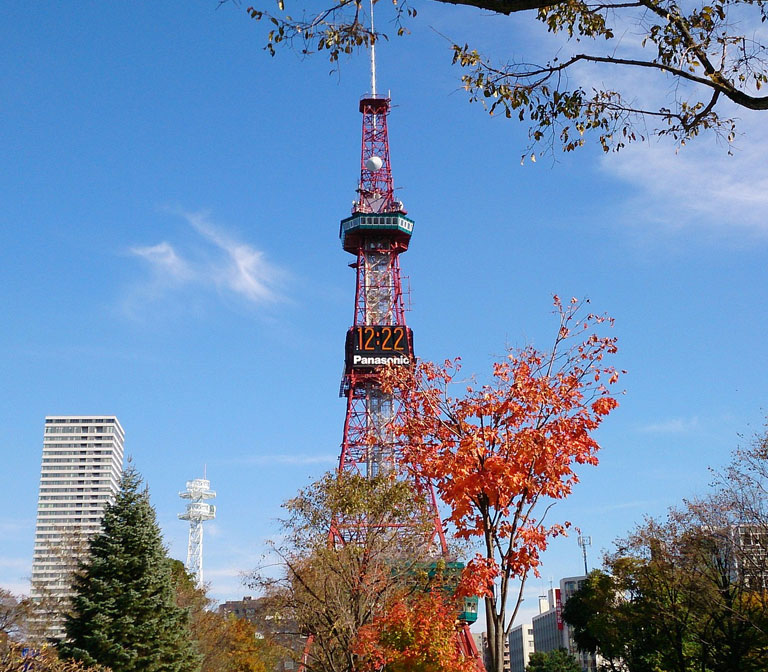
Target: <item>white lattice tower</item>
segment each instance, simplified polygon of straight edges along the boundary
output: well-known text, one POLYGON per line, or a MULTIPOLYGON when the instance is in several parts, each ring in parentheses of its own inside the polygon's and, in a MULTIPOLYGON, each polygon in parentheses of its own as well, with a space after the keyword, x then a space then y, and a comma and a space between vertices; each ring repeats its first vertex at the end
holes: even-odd
POLYGON ((210 490, 210 481, 204 478, 191 480, 186 482, 186 490, 179 493, 181 498, 190 500, 184 513, 178 515, 179 519, 188 520, 190 524, 186 568, 189 573, 195 577, 197 588, 202 588, 204 583, 203 574, 203 522, 215 518, 215 506, 204 501, 215 498, 216 493, 210 490))

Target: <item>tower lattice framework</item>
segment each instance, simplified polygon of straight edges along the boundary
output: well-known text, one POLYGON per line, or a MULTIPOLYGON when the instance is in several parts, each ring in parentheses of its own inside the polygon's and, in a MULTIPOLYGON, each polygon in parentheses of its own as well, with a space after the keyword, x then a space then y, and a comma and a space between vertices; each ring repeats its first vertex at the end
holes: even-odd
POLYGON ((363 115, 361 176, 351 216, 341 221, 340 234, 343 248, 355 256, 356 287, 353 325, 347 335, 345 370, 340 393, 348 401, 339 466, 339 470, 353 469, 371 477, 394 466, 396 448, 390 427, 398 411, 391 395, 381 392, 376 368, 384 361, 398 360, 409 366, 413 357, 413 337, 406 324, 399 255, 407 249, 414 222, 407 218, 403 204, 395 199, 389 156, 387 122, 390 100, 384 97, 371 96, 360 100, 360 110, 363 115), (371 445, 370 436, 376 436, 376 443, 371 445))
MULTIPOLYGON (((406 312, 399 258, 408 248, 414 225, 402 203, 395 198, 388 139, 387 120, 390 109, 390 98, 373 93, 362 98, 359 107, 362 117, 362 144, 358 196, 353 205, 351 215, 340 222, 340 236, 343 249, 356 258, 352 266, 356 275, 353 324, 346 334, 345 367, 339 395, 346 399, 346 413, 338 468, 339 472, 353 471, 371 477, 397 468, 400 447, 391 427, 403 410, 395 398, 381 390, 379 371, 384 364, 408 366, 414 365, 413 335, 406 323, 406 312)), ((434 525, 431 543, 437 555, 448 556, 448 549, 432 486, 426 486, 434 525)), ((484 669, 466 622, 458 635, 457 644, 464 654, 476 660, 480 671, 484 669)))

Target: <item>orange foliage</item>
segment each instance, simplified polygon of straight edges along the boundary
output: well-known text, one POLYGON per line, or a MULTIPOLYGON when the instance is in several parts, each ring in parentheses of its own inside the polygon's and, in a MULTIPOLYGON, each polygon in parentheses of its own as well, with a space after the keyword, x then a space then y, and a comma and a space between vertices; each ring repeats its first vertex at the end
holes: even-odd
POLYGON ((458 647, 456 633, 459 626, 456 620, 457 608, 454 602, 438 591, 431 591, 419 595, 410 601, 402 600, 396 602, 387 612, 359 631, 354 653, 359 659, 356 669, 362 672, 476 672, 476 661, 463 656, 458 647))
POLYGON ((404 444, 403 465, 419 479, 432 482, 449 511, 448 520, 458 538, 482 537, 487 552, 471 561, 464 572, 465 580, 484 596, 497 578, 524 577, 530 569, 536 574, 541 552, 545 551, 549 538, 564 533, 568 523, 548 526, 534 508, 539 501, 564 499, 578 481, 574 466, 582 464, 596 465, 599 446, 592 434, 603 420, 618 404, 608 388, 618 381, 618 372, 603 359, 616 352, 616 339, 591 333, 598 327, 613 324, 607 317, 583 313, 584 305, 574 299, 564 307, 557 296, 554 305, 561 322, 552 348, 545 352, 530 346, 509 352, 505 359, 494 364, 492 384, 477 386, 470 384, 460 397, 450 396, 461 366, 458 359, 443 364, 421 363, 414 369, 390 367, 383 373, 383 388, 398 395, 404 403, 403 422, 396 428, 404 444))
POLYGON ((461 579, 455 593, 456 597, 467 597, 471 596, 484 597, 491 597, 493 594, 493 589, 495 581, 499 574, 499 569, 498 565, 493 558, 488 558, 476 553, 476 555, 467 565, 462 573, 461 579))

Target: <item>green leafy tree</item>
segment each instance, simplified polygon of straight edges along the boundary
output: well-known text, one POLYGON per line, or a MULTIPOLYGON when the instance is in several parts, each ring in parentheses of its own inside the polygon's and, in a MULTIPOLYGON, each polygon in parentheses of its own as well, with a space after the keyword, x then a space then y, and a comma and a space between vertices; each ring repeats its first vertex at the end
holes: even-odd
MULTIPOLYGON (((527 122, 532 145, 540 140, 569 152, 583 145, 585 134, 596 134, 604 150, 617 150, 649 133, 670 136, 679 146, 703 132, 713 132, 731 142, 735 132, 735 109, 768 110, 768 97, 760 92, 768 77, 768 54, 764 31, 757 28, 768 16, 767 0, 572 0, 437 0, 446 5, 465 5, 496 14, 502 22, 505 16, 525 12, 530 18, 529 35, 538 21, 542 43, 550 43, 544 32, 558 35, 549 55, 522 54, 520 41, 510 37, 515 54, 488 57, 461 37, 461 25, 451 37, 453 62, 462 68, 461 80, 472 101, 480 101, 489 111, 527 122)), ((274 55, 276 48, 288 44, 305 54, 325 50, 331 61, 389 35, 372 31, 365 14, 368 3, 361 0, 328 0, 318 4, 300 0, 260 0, 247 10, 252 18, 266 20, 266 48, 274 55)), ((404 35, 417 14, 418 0, 391 0, 377 3, 377 26, 392 26, 391 32, 404 35)))
POLYGON ((744 529, 720 492, 704 499, 686 502, 684 507, 670 510, 665 521, 648 520, 620 542, 618 550, 606 559, 607 573, 593 572, 586 584, 569 599, 563 610, 563 619, 572 626, 575 640, 580 649, 599 653, 604 659, 603 670, 630 672, 688 672, 693 670, 711 672, 763 672, 768 654, 768 596, 763 582, 768 576, 765 558, 759 571, 745 560, 762 558, 761 548, 744 548, 744 533, 755 533, 752 527, 744 529))
POLYGON ((250 585, 265 590, 263 609, 281 617, 283 634, 287 635, 292 623, 294 651, 301 653, 307 637, 312 639, 306 651, 305 668, 307 672, 351 672, 358 667, 354 649, 360 629, 405 595, 420 590, 428 580, 423 565, 431 559, 433 520, 423 498, 409 483, 397 480, 389 473, 370 478, 347 472, 340 474, 329 473, 283 505, 288 515, 282 522, 282 540, 273 546, 282 572, 275 578, 271 564, 251 577, 250 585))
POLYGON ((659 650, 663 669, 684 672, 691 668, 735 672, 763 672, 768 651, 768 632, 765 628, 766 620, 765 580, 768 576, 768 569, 760 548, 751 549, 744 547, 740 511, 732 509, 732 503, 719 492, 703 498, 685 502, 682 507, 670 509, 665 521, 650 520, 635 530, 620 547, 611 563, 618 567, 617 562, 623 555, 633 561, 631 578, 635 583, 658 632, 659 650), (744 561, 763 557, 761 571, 757 572, 744 561))
POLYGON ((594 570, 580 589, 569 598, 563 608, 563 619, 570 627, 575 642, 579 649, 593 654, 599 653, 603 661, 601 669, 613 672, 656 672, 659 668, 661 640, 657 623, 653 616, 653 607, 637 589, 635 573, 637 567, 632 559, 621 558, 611 564, 612 573, 594 570))
POLYGON ((578 661, 563 648, 545 652, 535 652, 531 654, 526 672, 581 672, 582 669, 578 661))
POLYGON ((731 462, 723 471, 715 471, 714 491, 703 497, 685 501, 682 506, 670 509, 664 520, 648 519, 617 544, 617 550, 605 559, 606 572, 594 571, 580 590, 569 599, 563 610, 563 618, 571 626, 575 641, 581 650, 600 653, 604 669, 613 672, 690 672, 764 672, 768 658, 768 464, 768 430, 755 437, 751 444, 734 451, 731 462))
POLYGON ((686 529, 679 518, 671 517, 664 521, 649 520, 639 526, 625 539, 620 541, 618 550, 606 560, 610 578, 598 575, 565 604, 563 618, 574 626, 574 637, 578 645, 585 650, 595 650, 606 659, 603 669, 642 672, 661 670, 668 672, 685 672, 708 667, 698 665, 702 659, 701 633, 707 614, 701 607, 712 586, 702 584, 691 563, 693 550, 686 543, 686 529))
POLYGON ((199 661, 190 636, 187 611, 176 605, 170 561, 167 557, 148 492, 135 468, 129 467, 123 474, 115 502, 106 506, 101 532, 93 537, 89 544, 89 555, 74 578, 75 595, 72 600, 72 613, 66 616, 67 640, 60 645, 62 655, 82 661, 89 665, 98 664, 110 667, 115 672, 194 672, 199 669, 199 661))

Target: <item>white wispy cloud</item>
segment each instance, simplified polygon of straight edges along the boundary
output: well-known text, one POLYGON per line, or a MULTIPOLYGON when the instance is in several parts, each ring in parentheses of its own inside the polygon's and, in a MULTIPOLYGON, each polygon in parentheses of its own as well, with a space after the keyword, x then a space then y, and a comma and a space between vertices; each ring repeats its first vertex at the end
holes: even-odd
POLYGON ((742 135, 737 140, 733 156, 728 156, 726 149, 713 138, 696 140, 676 153, 670 142, 649 142, 632 147, 616 155, 604 157, 601 168, 635 188, 635 195, 623 204, 621 219, 655 223, 674 230, 701 230, 719 239, 761 239, 768 236, 768 220, 764 214, 768 204, 768 163, 761 148, 768 144, 768 129, 763 120, 756 119, 755 114, 745 114, 739 124, 742 135))
POLYGON ((31 558, 6 557, 0 557, 0 588, 7 590, 16 595, 26 595, 29 591, 29 584, 28 577, 31 572, 31 558))
POLYGON ((265 253, 251 244, 239 240, 212 222, 207 213, 172 211, 189 225, 188 230, 194 235, 190 240, 188 236, 177 242, 164 241, 154 244, 133 246, 129 251, 131 255, 142 260, 150 270, 150 276, 143 279, 132 291, 125 303, 126 313, 136 313, 137 307, 192 288, 199 292, 208 289, 233 296, 257 306, 276 303, 284 300, 283 290, 288 278, 287 271, 267 260, 265 253))
MULTIPOLYGON (((705 131, 678 150, 672 138, 659 138, 653 135, 654 119, 649 119, 647 128, 641 121, 636 130, 648 139, 629 145, 617 153, 606 154, 599 159, 600 170, 629 187, 630 195, 618 203, 612 200, 606 216, 613 225, 622 226, 643 238, 690 233, 710 244, 726 242, 737 245, 768 242, 768 219, 764 216, 768 203, 768 168, 764 148, 768 142, 768 126, 765 113, 742 108, 721 97, 717 109, 721 118, 736 118, 737 134, 730 157, 726 142, 705 131)), ((650 42, 643 46, 642 33, 628 16, 634 16, 631 10, 610 15, 609 22, 616 36, 613 40, 567 42, 563 34, 546 34, 546 27, 521 14, 507 18, 481 16, 468 12, 472 38, 478 40, 481 49, 501 62, 510 58, 541 63, 557 54, 562 62, 574 53, 585 52, 600 56, 616 55, 625 58, 643 59, 654 56, 654 45, 650 42), (517 38, 511 48, 506 29, 513 30, 517 38)), ((646 68, 589 63, 582 63, 570 69, 566 86, 619 91, 633 107, 651 109, 672 107, 675 98, 708 101, 711 91, 646 68)), ((743 22, 740 29, 734 22, 733 29, 764 43, 768 38, 768 25, 751 22, 753 8, 747 6, 742 13, 737 7, 729 10, 730 18, 743 22)), ((597 133, 588 137, 588 146, 596 145, 597 133)))
POLYGON ((677 434, 690 432, 699 429, 699 420, 696 416, 691 418, 675 418, 645 425, 638 429, 642 432, 648 433, 669 434, 677 434))
MULTIPOLYGON (((600 160, 600 170, 628 185, 633 193, 617 206, 612 202, 611 218, 620 225, 628 225, 652 235, 661 231, 706 234, 708 240, 718 242, 725 239, 736 242, 768 239, 768 221, 764 214, 768 201, 768 166, 763 149, 768 141, 768 126, 765 122, 765 113, 741 108, 723 98, 716 108, 722 119, 735 118, 737 134, 729 156, 728 144, 712 132, 705 131, 682 147, 676 147, 674 139, 654 136, 652 119, 646 129, 640 122, 638 130, 647 140, 632 143, 617 153, 604 154, 600 160)), ((621 91, 633 106, 654 109, 671 106, 675 97, 708 100, 710 92, 659 73, 631 67, 607 67, 586 63, 573 70, 574 80, 587 90, 605 87, 621 91)), ((624 25, 622 47, 625 56, 641 58, 643 49, 637 40, 629 38, 624 25)))
POLYGON ((215 521, 208 521, 206 525, 206 529, 205 533, 211 537, 217 537, 221 535, 221 529, 215 521))
MULTIPOLYGON (((218 601, 235 600, 241 599, 245 595, 253 594, 253 590, 247 586, 247 578, 252 570, 230 565, 218 566, 214 565, 206 567, 204 571, 204 577, 208 590, 209 595, 218 601)), ((252 564, 252 558, 246 566, 250 568, 252 564)))
POLYGON ((167 242, 162 242, 156 245, 145 247, 135 247, 130 249, 131 253, 143 259, 158 273, 180 281, 190 280, 193 274, 187 262, 180 258, 172 246, 167 242))
POLYGON ((210 276, 218 285, 223 286, 255 303, 272 302, 279 298, 278 286, 284 275, 283 271, 267 261, 264 253, 247 244, 236 241, 212 225, 205 214, 198 213, 188 213, 183 216, 195 230, 226 255, 223 263, 214 264, 208 268, 210 276))

